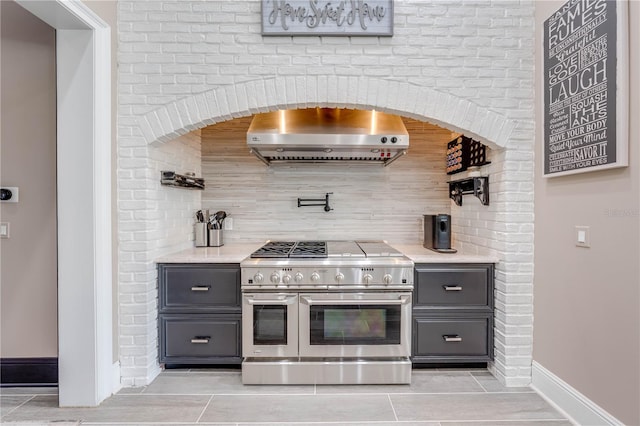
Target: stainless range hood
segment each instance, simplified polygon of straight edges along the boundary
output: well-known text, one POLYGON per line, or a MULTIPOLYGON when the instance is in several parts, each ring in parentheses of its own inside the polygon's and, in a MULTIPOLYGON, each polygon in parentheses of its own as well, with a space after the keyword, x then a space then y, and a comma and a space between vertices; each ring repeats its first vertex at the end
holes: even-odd
POLYGON ((313 109, 285 110, 255 115, 247 132, 247 143, 252 153, 267 165, 283 163, 324 163, 344 161, 388 165, 406 153, 409 145, 409 136, 401 117, 375 111, 354 110, 331 108, 311 108, 313 109))

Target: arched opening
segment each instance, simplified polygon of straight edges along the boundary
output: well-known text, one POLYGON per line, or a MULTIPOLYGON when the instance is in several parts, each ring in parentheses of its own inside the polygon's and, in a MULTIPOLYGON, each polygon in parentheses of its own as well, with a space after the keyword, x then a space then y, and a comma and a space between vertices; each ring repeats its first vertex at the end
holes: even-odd
MULTIPOLYGON (((436 164, 437 151, 430 161, 413 163, 411 169, 440 168, 439 177, 432 182, 436 190, 425 198, 425 187, 410 187, 408 198, 420 199, 410 211, 409 227, 394 235, 393 220, 380 220, 375 207, 344 190, 343 201, 359 214, 360 218, 342 217, 343 224, 351 224, 362 237, 377 222, 389 224, 389 231, 378 235, 409 238, 409 234, 420 232, 420 218, 427 208, 441 208, 451 213, 455 240, 469 254, 494 254, 499 260, 496 270, 495 358, 490 370, 507 385, 519 386, 529 384, 532 334, 530 328, 511 326, 530 314, 520 311, 517 303, 510 303, 519 284, 531 278, 517 269, 526 269, 531 259, 510 252, 508 229, 521 229, 525 239, 533 236, 532 206, 529 199, 533 193, 518 175, 519 169, 530 170, 531 157, 527 147, 531 144, 526 131, 532 123, 513 120, 453 95, 403 83, 372 78, 306 77, 260 80, 223 87, 173 102, 137 118, 142 137, 138 149, 146 149, 151 161, 144 173, 147 193, 136 199, 136 191, 131 191, 133 216, 152 218, 145 222, 144 232, 167 237, 150 239, 144 252, 148 318, 154 318, 155 282, 154 259, 161 255, 193 247, 192 213, 201 208, 221 208, 226 202, 233 217, 234 211, 231 195, 253 201, 253 213, 243 216, 233 225, 239 242, 251 235, 255 238, 260 225, 251 215, 260 208, 255 201, 257 191, 269 192, 271 205, 288 206, 289 198, 279 199, 273 188, 282 186, 278 169, 265 170, 265 166, 245 153, 247 161, 269 175, 267 187, 261 186, 265 179, 249 172, 240 172, 243 159, 233 156, 233 149, 222 155, 209 151, 210 125, 225 122, 231 130, 239 123, 248 123, 248 117, 255 113, 288 108, 335 107, 378 110, 403 116, 440 134, 437 144, 423 143, 422 148, 442 149, 446 134, 461 133, 479 140, 491 148, 491 164, 482 170, 491 180, 491 206, 483 206, 472 197, 458 208, 448 198, 443 162, 436 164), (199 175, 210 176, 208 185, 213 189, 200 194, 164 190, 160 187, 157 177, 162 169, 192 171, 199 175), (506 346, 522 348, 518 355, 506 354, 506 346), (522 187, 511 194, 505 192, 514 185, 522 187), (156 208, 162 208, 162 217, 153 213, 156 208), (247 227, 244 237, 239 227, 247 227), (234 182, 227 189, 224 182, 234 182)), ((148 335, 143 363, 127 347, 121 347, 125 364, 144 364, 149 367, 124 369, 124 384, 147 384, 158 374, 156 337, 148 335)), ((335 175, 335 166, 313 166, 304 170, 291 169, 299 181, 312 175, 304 185, 300 185, 293 191, 314 191, 324 194, 323 177, 335 175)), ((350 179, 365 179, 360 174, 370 173, 388 188, 407 186, 401 175, 404 158, 384 171, 351 171, 350 179)), ((313 231, 330 235, 336 228, 320 215, 311 224, 292 229, 303 237, 313 231)), ((127 256, 143 242, 132 242, 121 247, 121 253, 127 256)), ((382 210, 393 210, 393 198, 371 192, 378 200, 392 200, 382 210)), ((290 230, 292 221, 272 219, 281 229, 290 230)), ((139 268, 141 264, 124 260, 121 267, 139 268)), ((234 139, 238 139, 243 131, 237 127, 234 139)), ((131 214, 126 203, 121 213, 131 214)), ((121 291, 131 283, 121 283, 121 291)), ((134 185, 125 178, 124 185, 134 185)), ((412 144, 419 151, 421 144, 412 144)))

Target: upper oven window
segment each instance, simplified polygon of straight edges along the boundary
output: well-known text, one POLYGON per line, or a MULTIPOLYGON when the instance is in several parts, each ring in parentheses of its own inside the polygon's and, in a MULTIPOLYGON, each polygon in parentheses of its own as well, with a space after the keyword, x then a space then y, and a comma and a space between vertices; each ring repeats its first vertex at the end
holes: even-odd
POLYGON ((253 307, 253 317, 254 321, 253 332, 253 343, 256 345, 287 345, 287 305, 265 305, 255 304, 253 307))
POLYGON ((397 305, 336 305, 325 304, 310 306, 310 345, 381 345, 400 344, 401 324, 401 307, 397 305))

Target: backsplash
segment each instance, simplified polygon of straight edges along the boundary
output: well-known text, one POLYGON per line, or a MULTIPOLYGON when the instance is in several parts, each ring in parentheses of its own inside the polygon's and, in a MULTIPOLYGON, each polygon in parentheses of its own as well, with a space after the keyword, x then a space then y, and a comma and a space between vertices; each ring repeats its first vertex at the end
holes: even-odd
POLYGON ((446 143, 452 139, 452 131, 411 119, 404 119, 410 134, 410 146, 408 154, 389 166, 344 163, 266 166, 251 154, 246 145, 246 132, 252 117, 245 117, 202 128, 202 172, 206 182, 206 188, 202 195, 202 207, 213 211, 225 210, 233 220, 233 230, 225 231, 225 242, 251 242, 269 239, 381 239, 405 243, 420 243, 422 239, 422 214, 450 213, 450 204, 445 167, 446 143), (324 198, 326 193, 330 193, 331 212, 325 212, 322 207, 297 207, 297 198, 324 198))

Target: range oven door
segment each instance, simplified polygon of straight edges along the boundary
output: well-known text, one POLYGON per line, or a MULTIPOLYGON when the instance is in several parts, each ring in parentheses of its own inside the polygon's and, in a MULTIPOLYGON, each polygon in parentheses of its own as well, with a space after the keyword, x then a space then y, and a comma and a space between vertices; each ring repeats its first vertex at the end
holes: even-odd
POLYGON ((410 339, 411 317, 411 293, 398 292, 380 293, 308 293, 300 294, 300 356, 314 358, 343 357, 356 358, 386 358, 409 357, 411 349, 410 339))
POLYGON ((244 293, 242 299, 242 330, 243 354, 244 358, 261 357, 298 357, 298 298, 297 294, 277 293, 244 293))

